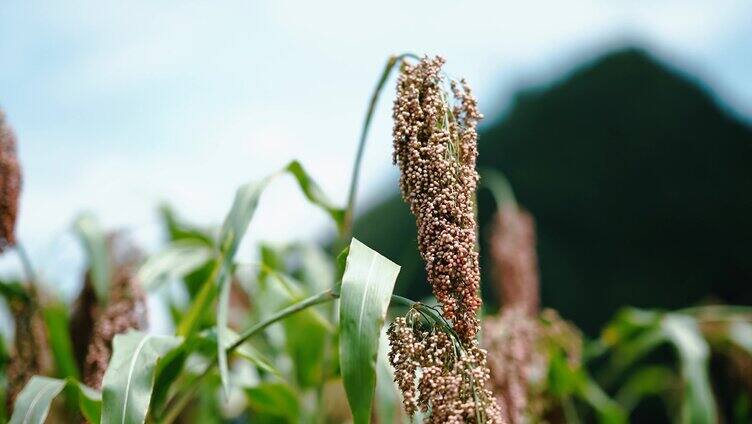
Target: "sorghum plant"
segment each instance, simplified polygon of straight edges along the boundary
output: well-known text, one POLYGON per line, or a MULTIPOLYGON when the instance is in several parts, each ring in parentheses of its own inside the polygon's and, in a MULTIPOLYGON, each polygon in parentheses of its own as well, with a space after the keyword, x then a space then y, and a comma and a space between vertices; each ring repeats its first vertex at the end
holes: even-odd
POLYGON ((15 244, 15 227, 18 208, 18 204, 21 187, 21 172, 16 151, 16 139, 14 133, 6 122, 3 112, 0 109, 0 254, 7 247, 15 244))
POLYGON ((428 281, 432 286, 434 294, 442 306, 445 317, 451 321, 456 332, 466 342, 473 339, 478 329, 477 312, 481 305, 479 294, 480 275, 476 245, 476 219, 473 205, 478 177, 475 167, 477 155, 477 123, 482 117, 478 110, 476 101, 466 83, 450 82, 455 104, 450 103, 450 95, 445 88, 446 79, 440 70, 445 60, 437 56, 433 59, 425 58, 414 65, 403 63, 400 72, 393 112, 394 161, 401 170, 400 185, 402 195, 415 216, 418 229, 418 246, 426 267, 428 281))
POLYGON ((480 276, 476 243, 475 194, 478 178, 475 166, 477 155, 477 123, 482 117, 477 108, 477 103, 466 83, 450 81, 451 96, 445 86, 447 82, 441 70, 444 60, 439 57, 432 59, 425 58, 414 65, 402 62, 393 111, 394 161, 401 170, 400 186, 402 195, 417 219, 419 251, 426 264, 427 277, 444 315, 436 314, 439 319, 431 318, 419 309, 412 308, 406 317, 396 319, 390 328, 390 362, 395 369, 395 380, 402 391, 405 410, 411 416, 419 409, 430 414, 425 421, 430 423, 458 422, 502 422, 498 404, 485 386, 489 379, 485 350, 481 350, 475 337, 480 325, 476 315, 482 303, 479 294, 480 276))

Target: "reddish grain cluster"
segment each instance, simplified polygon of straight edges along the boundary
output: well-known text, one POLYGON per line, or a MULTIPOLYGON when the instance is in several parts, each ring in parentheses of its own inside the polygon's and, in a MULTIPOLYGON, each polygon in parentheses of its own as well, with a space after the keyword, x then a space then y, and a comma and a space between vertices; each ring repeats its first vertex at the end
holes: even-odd
POLYGON ((445 316, 452 321, 455 331, 466 341, 474 337, 478 329, 477 312, 481 305, 479 294, 480 273, 476 248, 476 223, 473 204, 478 178, 475 167, 477 155, 477 139, 476 126, 482 116, 478 111, 476 101, 466 83, 451 83, 452 96, 444 86, 446 82, 441 72, 444 59, 437 57, 433 59, 426 58, 414 65, 402 64, 393 111, 394 161, 401 170, 400 186, 402 195, 416 218, 418 230, 418 247, 426 264, 427 278, 437 299, 441 303, 445 316), (450 96, 455 100, 450 105, 450 96))
POLYGON ((18 209, 18 205, 21 187, 21 171, 16 152, 16 139, 13 132, 6 122, 4 114, 0 110, 0 254, 7 247, 15 244, 15 227, 18 209))
POLYGON ((145 295, 137 283, 135 276, 140 259, 140 252, 116 235, 112 235, 108 240, 113 274, 111 278, 110 297, 109 302, 105 306, 98 305, 90 312, 94 317, 94 329, 89 343, 84 365, 84 382, 91 387, 101 388, 102 380, 112 353, 112 342, 116 334, 124 333, 130 329, 140 330, 146 328, 146 300, 145 295))
POLYGON ((388 331, 388 335, 391 347, 389 360, 395 371, 395 380, 402 392, 405 411, 412 417, 418 410, 429 414, 425 419, 425 423, 502 423, 499 407, 492 394, 485 386, 489 379, 489 372, 486 363, 486 352, 479 348, 477 341, 473 340, 465 347, 442 330, 435 328, 429 330, 421 329, 404 318, 400 317, 393 322, 388 331))

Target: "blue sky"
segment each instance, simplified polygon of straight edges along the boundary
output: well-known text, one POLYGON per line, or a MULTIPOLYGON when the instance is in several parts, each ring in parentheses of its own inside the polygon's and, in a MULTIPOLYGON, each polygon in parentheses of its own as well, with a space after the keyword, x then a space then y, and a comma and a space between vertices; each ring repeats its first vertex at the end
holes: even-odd
MULTIPOLYGON (((467 77, 489 117, 502 110, 517 88, 548 82, 584 59, 617 45, 638 44, 705 81, 717 94, 721 102, 747 120, 752 113, 752 1, 685 1, 453 2, 429 1, 336 2, 158 1, 150 0, 49 2, 4 0, 0 5, 0 104, 17 132, 25 180, 19 231, 48 279, 56 280, 61 266, 81 259, 66 230, 77 213, 86 209, 97 214, 106 226, 131 229, 135 237, 152 247, 159 233, 155 211, 159 201, 169 201, 187 218, 205 224, 220 224, 238 185, 274 171, 295 157, 302 162, 335 200, 344 201, 356 139, 370 92, 388 54, 403 51, 444 55, 450 75, 467 77)), ((251 241, 261 239, 313 238, 331 229, 324 214, 307 206, 290 181, 276 183, 265 197, 251 229, 251 241)), ((397 178, 390 161, 390 105, 392 90, 388 90, 379 110, 366 156, 361 199, 367 204, 378 198, 397 178)), ((14 268, 13 259, 5 258, 0 268, 14 268)))

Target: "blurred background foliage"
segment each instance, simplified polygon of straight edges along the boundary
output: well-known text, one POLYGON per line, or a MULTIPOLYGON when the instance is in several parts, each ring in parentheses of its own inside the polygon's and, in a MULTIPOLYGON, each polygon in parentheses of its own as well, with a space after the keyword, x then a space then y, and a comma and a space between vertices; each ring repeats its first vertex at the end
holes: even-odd
MULTIPOLYGON (((624 48, 581 65, 549 86, 531 88, 518 93, 509 109, 501 117, 488 116, 479 136, 479 170, 489 166, 503 172, 512 184, 519 203, 531 211, 537 222, 543 306, 555 309, 593 337, 621 306, 673 309, 705 302, 752 304, 752 196, 752 128, 719 105, 702 83, 660 62, 640 48, 624 48)), ((395 292, 417 299, 430 295, 418 253, 414 220, 395 188, 395 193, 357 218, 354 235, 403 267, 395 292)), ((479 192, 480 238, 485 247, 494 206, 488 192, 479 192)), ((483 285, 487 310, 497 309, 492 285, 483 285)), ((484 280, 489 282, 487 249, 481 249, 484 280)))

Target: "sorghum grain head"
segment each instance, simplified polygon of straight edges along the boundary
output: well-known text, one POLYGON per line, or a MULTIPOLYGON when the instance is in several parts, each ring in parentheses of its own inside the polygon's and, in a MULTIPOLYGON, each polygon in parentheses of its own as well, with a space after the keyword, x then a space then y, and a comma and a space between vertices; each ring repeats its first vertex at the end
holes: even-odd
POLYGON ((15 326, 14 348, 7 369, 7 409, 12 412, 14 400, 32 376, 45 374, 49 372, 52 366, 51 354, 47 340, 46 329, 39 304, 39 296, 34 286, 28 284, 27 289, 28 298, 24 299, 14 298, 9 301, 9 308, 14 320, 15 326))
POLYGON ((536 244, 535 223, 531 215, 517 206, 511 204, 502 207, 496 216, 490 239, 490 253, 495 284, 501 295, 501 304, 503 309, 516 308, 520 309, 531 317, 537 315, 539 307, 539 280, 536 244))
POLYGON ((3 112, 0 109, 0 254, 7 247, 15 244, 15 227, 18 209, 18 205, 21 187, 21 172, 16 151, 16 139, 13 132, 6 122, 3 112))
POLYGON ((417 410, 430 414, 424 419, 426 423, 502 423, 499 407, 492 394, 486 387, 489 377, 488 368, 486 364, 486 352, 480 349, 475 338, 465 344, 437 326, 416 325, 415 316, 409 313, 407 318, 398 318, 393 322, 388 331, 390 346, 389 360, 395 371, 395 381, 402 392, 404 409, 412 417, 417 410))
POLYGON ((452 321, 455 330, 466 342, 474 337, 478 329, 477 312, 481 305, 479 293, 480 274, 476 246, 476 220, 473 206, 478 177, 475 167, 477 155, 477 123, 482 117, 477 108, 477 103, 466 83, 451 82, 451 91, 444 88, 446 81, 441 71, 444 60, 439 57, 432 59, 426 58, 414 65, 403 63, 397 85, 397 95, 393 109, 393 159, 401 171, 400 183, 401 193, 416 218, 418 230, 418 246, 426 267, 427 277, 446 317, 452 321))
POLYGON ((531 377, 534 371, 537 355, 536 346, 539 334, 537 318, 528 316, 521 308, 510 308, 503 310, 499 316, 491 317, 484 320, 483 327, 484 346, 488 351, 488 363, 490 371, 490 383, 493 392, 500 404, 504 420, 510 424, 524 423, 529 416, 529 404, 531 381, 531 377))
POLYGON ((109 301, 107 305, 97 305, 92 313, 95 322, 84 365, 84 382, 91 387, 100 388, 102 380, 112 353, 112 342, 115 335, 123 333, 130 329, 144 329, 146 325, 146 298, 138 283, 135 275, 141 256, 139 251, 133 247, 119 235, 115 234, 109 237, 108 244, 113 272, 111 282, 109 301))

